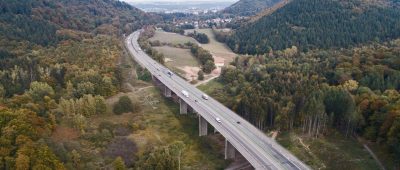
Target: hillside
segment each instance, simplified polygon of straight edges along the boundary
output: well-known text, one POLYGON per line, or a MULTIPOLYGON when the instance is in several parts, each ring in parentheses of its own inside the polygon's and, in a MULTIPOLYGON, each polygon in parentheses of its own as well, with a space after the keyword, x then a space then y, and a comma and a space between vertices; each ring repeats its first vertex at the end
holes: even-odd
POLYGON ((227 43, 235 52, 252 54, 268 52, 270 49, 279 50, 296 46, 304 50, 315 48, 348 47, 373 41, 384 41, 396 38, 400 36, 400 9, 393 4, 397 2, 377 3, 382 1, 365 1, 354 0, 350 1, 324 0, 295 0, 270 15, 263 17, 257 21, 246 26, 240 28, 228 39, 227 43))
POLYGON ((283 7, 289 3, 290 3, 290 0, 282 0, 281 2, 277 3, 271 7, 265 9, 253 16, 251 18, 249 22, 254 22, 258 20, 263 17, 264 17, 273 13, 279 9, 283 7))
POLYGON ((237 2, 229 7, 225 8, 223 12, 240 16, 249 16, 257 14, 257 13, 262 11, 267 8, 271 7, 277 3, 281 1, 282 0, 241 0, 237 2))
POLYGON ((52 0, 32 0, 18 1, 0 0, 0 23, 3 27, 0 27, 0 36, 12 40, 20 41, 25 40, 36 44, 45 45, 54 44, 65 37, 65 31, 59 31, 65 29, 77 30, 92 33, 116 33, 131 32, 139 27, 145 22, 149 22, 150 18, 143 12, 127 4, 118 1, 96 0, 86 0, 82 1, 74 0, 71 1, 67 0, 56 1, 52 0))
MULTIPOLYGON (((124 55, 121 38, 124 33, 129 33, 139 28, 144 24, 158 18, 149 15, 127 4, 114 0, 25 0, 21 1, 7 0, 0 0, 0 151, 0 169, 110 169, 112 161, 122 153, 113 147, 132 148, 122 154, 130 155, 123 158, 127 165, 131 165, 133 154, 137 151, 134 143, 118 134, 111 129, 98 128, 89 122, 92 117, 107 114, 111 109, 106 104, 106 98, 120 92, 123 81, 121 68, 117 64, 124 55)), ((117 160, 120 166, 122 160, 117 160)), ((122 128, 128 128, 125 124, 122 128)))

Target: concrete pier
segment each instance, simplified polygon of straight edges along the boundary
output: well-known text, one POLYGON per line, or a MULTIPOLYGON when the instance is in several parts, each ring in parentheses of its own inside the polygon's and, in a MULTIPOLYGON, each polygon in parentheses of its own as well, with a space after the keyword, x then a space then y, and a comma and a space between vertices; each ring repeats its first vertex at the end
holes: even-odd
POLYGON ((203 117, 199 115, 199 136, 206 136, 208 133, 208 126, 207 119, 206 121, 203 117))
POLYGON ((164 86, 164 96, 169 98, 170 97, 172 96, 172 92, 171 89, 170 89, 166 86, 164 86))
POLYGON ((179 98, 180 108, 180 114, 187 114, 188 112, 188 106, 186 102, 184 100, 180 99, 179 98))
POLYGON ((235 158, 235 154, 236 150, 230 142, 226 139, 225 140, 225 159, 233 159, 235 158))

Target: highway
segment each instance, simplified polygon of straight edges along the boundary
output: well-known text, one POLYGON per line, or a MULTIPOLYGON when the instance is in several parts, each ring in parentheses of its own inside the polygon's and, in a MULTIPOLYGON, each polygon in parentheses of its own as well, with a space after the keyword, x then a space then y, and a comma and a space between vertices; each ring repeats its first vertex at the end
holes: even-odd
POLYGON ((255 169, 274 169, 307 170, 311 168, 309 167, 299 160, 288 151, 273 140, 268 137, 257 128, 223 105, 211 97, 207 100, 202 98, 203 92, 202 92, 186 81, 178 76, 174 75, 171 76, 167 74, 170 70, 164 66, 158 63, 145 53, 140 47, 137 41, 139 37, 141 30, 139 30, 126 37, 125 44, 133 58, 136 61, 143 67, 144 67, 161 82, 183 100, 209 123, 231 143, 235 148, 239 152, 244 156, 255 169), (181 93, 183 89, 189 93, 188 97, 181 93), (219 117, 220 123, 215 119, 219 117))

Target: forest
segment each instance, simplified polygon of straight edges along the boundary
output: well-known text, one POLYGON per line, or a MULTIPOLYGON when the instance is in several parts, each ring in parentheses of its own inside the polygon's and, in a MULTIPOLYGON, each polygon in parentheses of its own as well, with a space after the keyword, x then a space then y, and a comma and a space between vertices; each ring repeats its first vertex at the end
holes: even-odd
POLYGON ((232 15, 241 16, 249 16, 254 15, 269 7, 270 7, 277 3, 281 1, 282 0, 241 0, 223 10, 223 13, 234 14, 232 15))
POLYGON ((294 0, 270 15, 265 16, 255 22, 246 24, 237 29, 234 34, 227 39, 228 46, 235 52, 243 54, 262 54, 270 52, 272 50, 283 50, 292 46, 296 46, 302 51, 306 51, 312 49, 344 48, 355 47, 360 44, 364 44, 374 42, 381 42, 386 41, 400 37, 400 11, 396 1, 390 1, 386 4, 381 4, 375 1, 367 2, 355 0, 348 1, 330 0, 294 0))
POLYGON ((263 55, 253 56, 242 56, 237 58, 228 66, 222 70, 220 81, 223 85, 223 90, 213 91, 212 95, 262 130, 277 129, 281 131, 297 131, 311 137, 316 138, 331 134, 336 131, 346 136, 360 136, 387 148, 386 152, 391 154, 392 158, 398 162, 400 157, 400 93, 400 39, 381 44, 376 43, 358 48, 335 50, 311 50, 306 53, 302 52, 295 47, 263 55))
MULTIPOLYGON (((121 90, 122 76, 120 67, 116 64, 123 54, 122 36, 160 18, 143 12, 123 2, 112 0, 30 0, 20 1, 0 0, 0 76, 0 169, 95 169, 101 167, 119 167, 132 166, 132 155, 136 152, 134 143, 121 136, 114 125, 105 125, 109 130, 102 128, 91 130, 87 125, 88 119, 105 113, 106 109, 105 98, 115 94, 121 90), (55 135, 66 137, 74 136, 82 133, 82 139, 87 141, 88 146, 101 146, 97 153, 83 151, 85 147, 78 143, 70 143, 57 141, 55 135), (115 149, 121 146, 132 149, 125 151, 115 149), (66 129, 68 133, 59 132, 66 129), (95 154, 97 159, 93 160, 95 154)), ((126 111, 123 99, 117 107, 116 112, 126 111)), ((126 130, 130 127, 121 127, 126 130)))

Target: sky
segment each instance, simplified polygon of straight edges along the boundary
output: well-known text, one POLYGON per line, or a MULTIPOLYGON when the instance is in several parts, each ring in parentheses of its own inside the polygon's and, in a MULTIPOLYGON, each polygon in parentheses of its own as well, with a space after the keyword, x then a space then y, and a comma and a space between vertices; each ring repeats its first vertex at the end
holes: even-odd
POLYGON ((197 2, 201 1, 206 2, 235 2, 238 0, 122 0, 120 1, 131 2, 155 2, 153 1, 160 2, 197 2))

